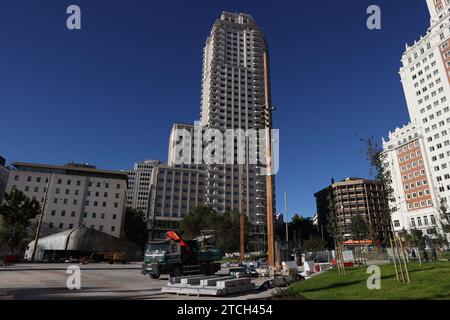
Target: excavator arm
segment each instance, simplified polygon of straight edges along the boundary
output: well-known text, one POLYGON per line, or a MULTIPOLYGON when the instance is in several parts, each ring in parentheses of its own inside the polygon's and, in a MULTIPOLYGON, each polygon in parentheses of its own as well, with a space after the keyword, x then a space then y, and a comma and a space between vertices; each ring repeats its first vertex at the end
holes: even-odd
POLYGON ((172 231, 168 231, 166 235, 166 240, 172 240, 180 243, 180 246, 184 247, 188 249, 188 245, 184 242, 183 238, 175 231, 171 230, 172 231))

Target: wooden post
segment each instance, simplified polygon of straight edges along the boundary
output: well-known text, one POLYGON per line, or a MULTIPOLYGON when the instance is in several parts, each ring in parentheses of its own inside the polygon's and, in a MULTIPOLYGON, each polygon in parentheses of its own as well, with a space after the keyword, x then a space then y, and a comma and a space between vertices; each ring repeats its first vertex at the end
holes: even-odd
POLYGON ((398 256, 399 267, 400 271, 401 277, 402 282, 406 282, 406 280, 403 268, 401 256, 401 253, 398 246, 398 241, 397 237, 394 236, 394 240, 395 250, 397 250, 398 256))
POLYGON ((241 164, 239 168, 240 174, 240 185, 241 189, 240 196, 240 258, 241 264, 244 260, 245 250, 245 229, 244 231, 245 226, 245 222, 244 203, 244 180, 243 169, 243 165, 241 164))
POLYGON ((35 261, 35 255, 37 250, 40 234, 43 217, 45 212, 46 206, 48 199, 49 190, 51 187, 52 174, 49 174, 48 178, 48 182, 46 188, 47 188, 45 193, 44 200, 41 207, 39 221, 38 219, 38 224, 36 230, 34 242, 33 253, 32 251, 31 261, 35 261))
POLYGON ((392 252, 394 263, 394 267, 396 275, 397 281, 398 282, 400 282, 400 279, 397 267, 396 255, 395 250, 391 236, 390 234, 389 236, 390 243, 392 251, 392 252))
POLYGON ((270 114, 271 110, 271 106, 269 94, 269 86, 268 63, 267 51, 266 53, 265 51, 263 56, 264 70, 265 108, 265 130, 266 162, 266 201, 267 223, 267 236, 268 258, 269 267, 275 267, 275 258, 274 235, 274 225, 273 202, 273 190, 271 148, 271 119, 270 114))
POLYGON ((411 283, 410 276, 408 268, 406 254, 405 256, 403 244, 401 239, 399 238, 398 240, 400 244, 400 248, 402 253, 402 256, 404 264, 405 274, 406 272, 406 278, 408 283, 411 283))

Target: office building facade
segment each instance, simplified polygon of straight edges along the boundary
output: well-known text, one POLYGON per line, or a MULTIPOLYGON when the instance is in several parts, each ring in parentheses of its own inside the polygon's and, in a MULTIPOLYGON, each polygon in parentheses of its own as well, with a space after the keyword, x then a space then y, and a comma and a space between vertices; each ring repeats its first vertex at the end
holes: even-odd
POLYGON ((41 208, 44 208, 42 220, 49 234, 59 232, 64 230, 83 226, 93 228, 120 238, 122 234, 126 204, 127 174, 122 172, 105 170, 101 170, 89 165, 71 163, 63 166, 54 165, 14 162, 12 165, 6 189, 8 193, 13 190, 20 190, 28 197, 41 203, 41 208))

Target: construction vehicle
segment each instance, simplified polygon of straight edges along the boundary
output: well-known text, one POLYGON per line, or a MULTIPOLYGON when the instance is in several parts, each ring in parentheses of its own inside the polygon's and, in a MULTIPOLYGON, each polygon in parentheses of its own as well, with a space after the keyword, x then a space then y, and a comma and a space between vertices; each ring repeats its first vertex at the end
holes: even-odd
POLYGON ((168 274, 172 277, 176 277, 184 275, 201 274, 211 275, 220 270, 220 263, 215 262, 223 258, 221 252, 215 247, 211 243, 214 237, 214 231, 205 230, 200 237, 194 240, 185 240, 175 231, 168 231, 166 235, 166 240, 162 241, 152 241, 146 247, 141 273, 145 275, 149 274, 152 279, 158 279, 161 274, 168 274))

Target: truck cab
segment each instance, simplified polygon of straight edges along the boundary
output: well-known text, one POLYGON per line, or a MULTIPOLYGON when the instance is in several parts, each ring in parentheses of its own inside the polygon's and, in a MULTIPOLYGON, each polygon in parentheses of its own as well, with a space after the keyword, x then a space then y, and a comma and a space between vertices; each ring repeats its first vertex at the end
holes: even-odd
POLYGON ((187 274, 213 274, 220 269, 220 264, 214 261, 220 260, 222 256, 218 250, 213 248, 204 249, 198 245, 198 241, 192 240, 184 241, 176 232, 168 233, 167 239, 163 241, 152 241, 146 246, 141 273, 145 275, 149 275, 152 279, 158 279, 161 274, 168 274, 171 276, 179 276, 187 274))

